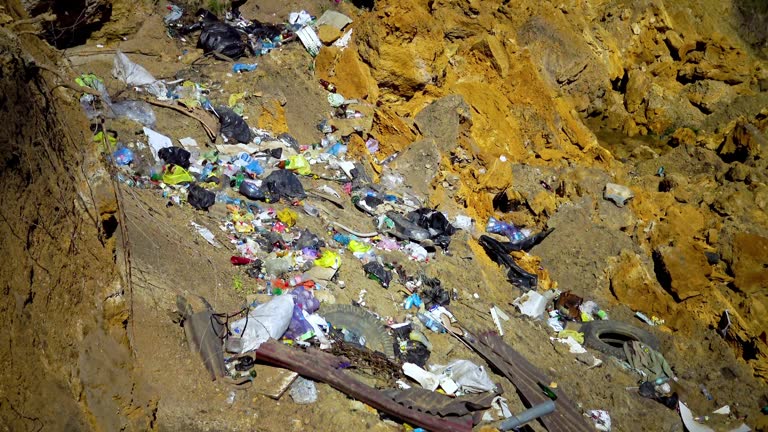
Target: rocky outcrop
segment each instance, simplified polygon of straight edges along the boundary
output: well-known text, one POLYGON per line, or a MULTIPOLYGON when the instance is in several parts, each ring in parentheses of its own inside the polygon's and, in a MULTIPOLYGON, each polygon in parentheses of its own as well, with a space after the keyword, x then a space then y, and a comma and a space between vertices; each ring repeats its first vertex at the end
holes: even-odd
POLYGON ((627 250, 622 250, 620 255, 614 259, 610 268, 610 290, 617 300, 635 310, 648 314, 664 317, 673 317, 677 307, 673 299, 660 285, 652 270, 649 270, 642 260, 640 255, 627 250))
POLYGON ((435 22, 428 9, 422 3, 415 0, 402 0, 404 1, 379 3, 373 16, 363 22, 358 31, 358 51, 362 60, 370 65, 373 76, 382 92, 401 96, 410 97, 430 83, 435 83, 443 78, 448 59, 445 55, 443 30, 435 22))

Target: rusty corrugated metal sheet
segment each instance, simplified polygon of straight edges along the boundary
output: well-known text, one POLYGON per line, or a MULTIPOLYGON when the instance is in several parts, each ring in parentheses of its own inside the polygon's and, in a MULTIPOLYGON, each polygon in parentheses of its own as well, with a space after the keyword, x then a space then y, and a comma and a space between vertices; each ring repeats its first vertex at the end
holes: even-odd
MULTIPOLYGON (((550 383, 549 379, 537 368, 521 355, 508 345, 496 334, 492 332, 484 332, 477 336, 465 331, 462 339, 477 352, 495 369, 502 373, 516 388, 524 403, 528 408, 546 401, 547 397, 539 387, 537 383, 550 383)), ((556 412, 539 419, 549 432, 593 432, 594 428, 587 421, 577 408, 567 397, 563 391, 557 391, 556 412)))

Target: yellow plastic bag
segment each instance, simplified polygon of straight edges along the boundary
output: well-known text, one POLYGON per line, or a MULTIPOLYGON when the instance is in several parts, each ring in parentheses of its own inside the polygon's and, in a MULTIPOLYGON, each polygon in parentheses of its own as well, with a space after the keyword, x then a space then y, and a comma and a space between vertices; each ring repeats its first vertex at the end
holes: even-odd
POLYGON ((188 171, 178 165, 174 165, 170 170, 166 169, 162 177, 162 181, 167 184, 173 185, 178 184, 184 182, 193 182, 194 178, 188 171))
POLYGON ((579 332, 575 330, 563 330, 558 333, 558 337, 561 338, 565 338, 570 337, 578 342, 578 343, 583 344, 584 342, 584 334, 579 332))
POLYGON ((355 252, 364 253, 370 250, 372 246, 367 243, 356 240, 351 240, 347 246, 350 251, 355 252))
POLYGON ((286 163, 285 168, 296 171, 299 175, 307 175, 311 174, 311 170, 310 165, 306 158, 301 155, 296 155, 290 157, 286 163))
POLYGON ((239 221, 234 223, 235 230, 239 233, 251 233, 255 230, 252 224, 249 223, 244 221, 239 221))
POLYGON ((285 208, 277 213, 277 219, 286 225, 286 226, 291 227, 296 224, 298 218, 298 214, 294 211, 288 208, 285 208))
POLYGON ((321 267, 338 269, 341 264, 341 260, 340 255, 330 250, 325 250, 320 257, 314 261, 314 264, 321 267))
POLYGON ((116 149, 117 145, 117 138, 113 133, 109 132, 105 134, 103 131, 100 131, 93 136, 93 142, 97 144, 99 151, 104 152, 108 152, 110 153, 116 149))

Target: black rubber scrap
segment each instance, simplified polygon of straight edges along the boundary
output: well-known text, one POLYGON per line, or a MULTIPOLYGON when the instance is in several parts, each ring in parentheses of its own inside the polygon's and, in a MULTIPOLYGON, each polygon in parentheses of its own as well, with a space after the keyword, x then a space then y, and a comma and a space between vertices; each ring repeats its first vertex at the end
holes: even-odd
POLYGON ((536 288, 538 283, 537 276, 524 270, 516 263, 512 257, 508 255, 508 251, 504 244, 487 235, 480 236, 479 242, 491 259, 498 264, 508 268, 507 278, 512 283, 520 288, 524 291, 528 291, 536 288))

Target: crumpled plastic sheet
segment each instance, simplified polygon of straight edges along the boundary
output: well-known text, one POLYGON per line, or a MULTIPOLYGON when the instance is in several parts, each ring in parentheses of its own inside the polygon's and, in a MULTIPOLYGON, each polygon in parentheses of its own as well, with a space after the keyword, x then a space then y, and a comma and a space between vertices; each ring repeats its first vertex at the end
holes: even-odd
POLYGON ((112 73, 114 77, 122 81, 131 86, 142 87, 146 89, 149 93, 159 98, 165 98, 167 94, 167 90, 164 82, 158 80, 143 67, 131 61, 126 55, 118 50, 115 55, 112 73))

